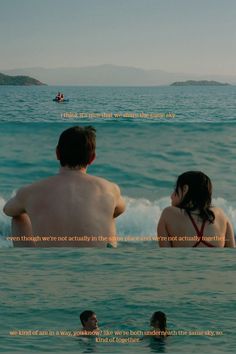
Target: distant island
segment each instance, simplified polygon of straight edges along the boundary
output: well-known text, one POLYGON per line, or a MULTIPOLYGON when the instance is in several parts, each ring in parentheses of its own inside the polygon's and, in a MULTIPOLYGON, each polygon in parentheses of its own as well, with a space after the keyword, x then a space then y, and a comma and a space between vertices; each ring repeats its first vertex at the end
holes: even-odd
POLYGON ((0 85, 18 85, 22 86, 41 85, 45 85, 45 84, 31 77, 27 76, 11 76, 0 73, 0 85))
POLYGON ((215 81, 202 80, 198 81, 194 80, 186 80, 188 81, 179 82, 175 82, 170 85, 171 86, 226 86, 231 85, 228 83, 223 83, 215 81))

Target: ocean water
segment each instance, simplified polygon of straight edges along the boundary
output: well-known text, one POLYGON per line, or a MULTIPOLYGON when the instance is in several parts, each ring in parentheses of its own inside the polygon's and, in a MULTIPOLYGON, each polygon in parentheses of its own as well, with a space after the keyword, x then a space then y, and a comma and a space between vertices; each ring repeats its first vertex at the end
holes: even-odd
POLYGON ((101 250, 89 249, 12 249, 7 252, 1 249, 1 261, 4 266, 1 270, 1 320, 4 325, 0 328, 1 340, 1 352, 40 353, 44 352, 63 353, 67 352, 80 353, 187 353, 234 353, 236 344, 235 329, 236 290, 235 283, 235 264, 232 260, 234 251, 208 250, 196 249, 188 252, 184 249, 173 249, 170 256, 170 250, 160 250, 155 245, 151 248, 147 245, 137 245, 112 249, 101 250), (149 323, 152 312, 161 310, 166 313, 168 330, 203 331, 222 331, 220 336, 172 336, 163 341, 156 341, 146 337, 138 343, 96 343, 94 338, 82 338, 56 335, 56 331, 76 332, 81 329, 79 314, 86 309, 91 309, 96 312, 101 330, 149 331, 149 323), (50 331, 55 335, 36 336, 9 335, 13 331, 31 330, 50 331))
MULTIPOLYGON (((117 230, 119 235, 155 236, 157 223, 162 209, 170 204, 170 196, 172 192, 178 175, 188 170, 201 170, 211 178, 213 185, 213 204, 223 208, 231 220, 236 231, 236 200, 235 195, 236 187, 234 159, 236 155, 236 123, 206 123, 151 123, 133 122, 132 125, 127 122, 94 122, 93 126, 97 129, 97 157, 93 165, 89 168, 88 172, 105 178, 118 184, 127 202, 127 211, 117 219, 117 230)), ((0 158, 1 162, 0 185, 0 207, 14 194, 16 190, 23 186, 57 173, 59 168, 58 162, 55 157, 55 149, 60 133, 74 123, 63 122, 51 123, 2 123, 0 125, 0 158)), ((10 233, 10 218, 4 215, 1 207, 0 216, 0 234, 3 236, 10 233)), ((1 237, 0 246, 6 246, 1 237)), ((84 126, 88 123, 80 123, 84 126)))
POLYGON ((127 211, 117 219, 117 233, 121 236, 155 236, 158 219, 163 208, 170 204, 170 197, 178 175, 188 170, 201 170, 211 177, 213 185, 213 204, 222 208, 231 220, 236 232, 235 166, 234 162, 236 154, 235 87, 152 87, 147 88, 83 87, 0 87, 0 218, 1 294, 0 311, 3 324, 0 328, 1 345, 0 353, 41 353, 45 352, 60 353, 192 353, 235 353, 235 329, 236 290, 235 281, 235 252, 231 249, 160 249, 156 242, 120 242, 117 249, 14 249, 5 237, 10 234, 10 219, 3 214, 2 209, 5 202, 22 186, 57 173, 59 167, 54 153, 60 133, 65 129, 76 124, 85 125, 91 124, 97 129, 97 158, 87 172, 109 179, 118 184, 127 203, 127 211), (167 314, 168 330, 203 331, 218 331, 223 333, 217 336, 172 336, 160 341, 141 337, 140 342, 135 344, 109 343, 96 343, 95 338, 84 338, 54 335, 58 331, 77 332, 81 327, 78 314, 86 309, 92 309, 97 315, 101 330, 149 331, 149 321, 153 312, 160 310, 167 314), (78 113, 175 113, 175 118, 142 119, 138 118, 66 118, 62 115, 67 112, 78 113), (51 100, 59 89, 71 100, 63 104, 57 104, 51 100), (18 336, 16 331, 50 331, 51 335, 18 336))
MULTIPOLYGON (((5 86, 0 86, 0 121, 13 122, 53 122, 69 119, 63 117, 64 112, 81 113, 118 113, 122 114, 129 113, 164 114, 171 112, 175 114, 175 118, 135 119, 144 122, 149 122, 154 120, 156 122, 165 121, 190 122, 230 122, 236 120, 235 106, 236 86, 194 87, 173 87, 169 86, 151 87, 74 87, 66 86, 62 87, 54 86, 23 87, 5 86), (58 91, 64 92, 65 98, 69 99, 69 103, 59 104, 52 101, 58 91)), ((100 121, 115 120, 132 122, 134 119, 118 118, 108 119, 96 118, 100 121)), ((70 121, 76 122, 81 119, 74 118, 69 118, 70 121)), ((94 117, 90 120, 94 121, 94 117)))

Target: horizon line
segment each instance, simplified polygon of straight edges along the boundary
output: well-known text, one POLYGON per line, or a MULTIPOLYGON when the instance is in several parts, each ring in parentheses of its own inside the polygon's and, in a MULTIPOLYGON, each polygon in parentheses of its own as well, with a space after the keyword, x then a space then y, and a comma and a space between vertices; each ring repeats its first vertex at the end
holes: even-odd
POLYGON ((3 69, 0 69, 0 72, 4 71, 8 71, 36 69, 52 70, 65 69, 77 69, 92 68, 104 66, 109 66, 113 67, 124 68, 135 69, 145 71, 160 71, 164 73, 182 75, 193 75, 200 76, 204 75, 215 76, 227 76, 232 77, 236 76, 236 72, 235 74, 224 74, 220 73, 220 74, 216 73, 212 74, 213 73, 195 73, 191 72, 191 73, 187 72, 167 71, 169 70, 154 68, 156 69, 148 69, 140 67, 127 65, 110 64, 106 63, 107 64, 84 65, 86 66, 65 66, 49 67, 39 66, 23 67, 3 69))

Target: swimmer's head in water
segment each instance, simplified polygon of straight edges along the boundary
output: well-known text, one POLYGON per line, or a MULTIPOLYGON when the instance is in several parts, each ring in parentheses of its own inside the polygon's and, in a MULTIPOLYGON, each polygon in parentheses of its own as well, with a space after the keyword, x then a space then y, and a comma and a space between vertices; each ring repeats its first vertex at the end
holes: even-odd
POLYGON ((84 329, 88 331, 92 331, 98 328, 98 321, 95 312, 88 310, 84 311, 80 314, 80 319, 84 329))
POLYGON ((173 205, 190 212, 195 210, 198 211, 200 217, 204 220, 211 222, 213 222, 215 218, 214 213, 210 209, 211 205, 212 193, 212 184, 210 178, 202 172, 198 171, 189 171, 180 175, 177 180, 175 189, 174 194, 176 195, 178 202, 174 205, 172 196, 172 203, 173 205))
POLYGON ((74 126, 62 132, 59 139, 57 147, 57 156, 60 161, 61 166, 64 167, 66 166, 70 168, 85 167, 92 163, 95 157, 96 141, 96 130, 91 126, 84 127, 74 126))
POLYGON ((166 329, 166 314, 161 311, 156 311, 158 312, 154 312, 150 320, 150 325, 154 328, 158 329, 162 331, 165 331, 166 329))

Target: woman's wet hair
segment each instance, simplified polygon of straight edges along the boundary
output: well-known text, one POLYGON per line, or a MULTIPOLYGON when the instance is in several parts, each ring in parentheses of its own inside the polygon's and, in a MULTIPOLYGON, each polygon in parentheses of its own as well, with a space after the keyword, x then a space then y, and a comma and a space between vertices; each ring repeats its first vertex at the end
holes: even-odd
POLYGON ((200 218, 204 221, 208 221, 213 224, 215 217, 214 213, 210 210, 212 197, 212 184, 210 178, 202 172, 198 171, 189 171, 180 175, 177 180, 175 190, 178 195, 179 191, 179 188, 182 192, 186 184, 188 186, 188 190, 181 201, 177 207, 185 210, 189 213, 198 209, 200 218))
POLYGON ((158 326, 161 331, 166 331, 166 323, 167 321, 165 313, 164 313, 161 311, 156 311, 158 312, 154 312, 151 318, 151 323, 152 327, 156 322, 158 322, 158 326))

